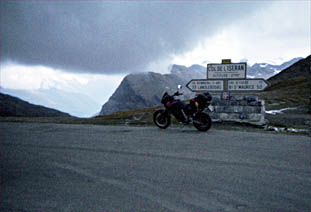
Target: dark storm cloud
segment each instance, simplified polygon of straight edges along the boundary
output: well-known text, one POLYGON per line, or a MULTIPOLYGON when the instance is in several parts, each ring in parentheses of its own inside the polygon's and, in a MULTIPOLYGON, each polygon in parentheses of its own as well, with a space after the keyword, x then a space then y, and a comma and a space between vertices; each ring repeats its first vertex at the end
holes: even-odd
POLYGON ((262 3, 252 3, 233 1, 188 1, 153 1, 149 2, 143 1, 119 1, 113 2, 103 1, 1 1, 0 21, 1 62, 11 61, 28 65, 43 65, 74 72, 113 73, 141 71, 151 62, 166 57, 171 54, 181 53, 194 47, 201 38, 213 35, 220 28, 236 19, 246 17, 248 13, 262 5, 262 3))

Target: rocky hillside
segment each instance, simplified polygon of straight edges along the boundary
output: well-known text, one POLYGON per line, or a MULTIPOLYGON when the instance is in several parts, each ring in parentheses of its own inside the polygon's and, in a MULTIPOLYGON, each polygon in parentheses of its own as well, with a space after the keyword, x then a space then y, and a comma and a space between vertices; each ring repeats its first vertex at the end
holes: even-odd
POLYGON ((126 76, 123 80, 120 85, 114 93, 110 98, 107 103, 104 104, 101 110, 99 115, 103 115, 110 114, 116 112, 134 109, 142 108, 146 108, 162 104, 161 103, 161 98, 165 90, 166 91, 172 92, 176 90, 178 84, 184 84, 187 82, 185 80, 177 76, 169 74, 165 75, 160 74, 151 72, 146 73, 131 74, 126 76))
POLYGON ((37 105, 34 105, 15 97, 8 95, 0 93, 0 116, 5 117, 70 117, 70 115, 56 110, 37 105))

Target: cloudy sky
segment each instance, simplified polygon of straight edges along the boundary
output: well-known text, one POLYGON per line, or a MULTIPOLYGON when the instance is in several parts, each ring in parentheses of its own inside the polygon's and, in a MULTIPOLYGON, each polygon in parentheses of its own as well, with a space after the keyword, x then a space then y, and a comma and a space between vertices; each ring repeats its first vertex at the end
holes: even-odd
POLYGON ((177 1, 173 0, 129 1, 86 0, 76 1, 54 0, 24 1, 2 0, 0 4, 0 38, 1 86, 6 88, 21 89, 57 88, 64 90, 85 93, 103 103, 107 100, 119 84, 124 76, 129 73, 151 71, 163 73, 168 72, 168 66, 173 63, 185 65, 198 64, 205 65, 210 62, 217 63, 223 58, 230 58, 235 62, 246 59, 249 63, 262 62, 280 63, 295 57, 307 57, 311 52, 311 33, 310 14, 311 8, 309 0, 275 1, 232 0, 208 1, 177 1))

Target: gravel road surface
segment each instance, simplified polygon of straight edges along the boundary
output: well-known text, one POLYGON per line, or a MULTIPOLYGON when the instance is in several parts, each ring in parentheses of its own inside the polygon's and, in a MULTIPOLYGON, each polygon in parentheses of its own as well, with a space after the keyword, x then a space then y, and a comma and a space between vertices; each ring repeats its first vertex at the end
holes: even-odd
POLYGON ((0 124, 0 158, 1 162, 0 201, 0 211, 113 211, 311 211, 311 137, 280 134, 217 130, 213 129, 205 133, 198 132, 195 128, 170 128, 163 130, 153 127, 139 127, 24 123, 1 123, 0 124))

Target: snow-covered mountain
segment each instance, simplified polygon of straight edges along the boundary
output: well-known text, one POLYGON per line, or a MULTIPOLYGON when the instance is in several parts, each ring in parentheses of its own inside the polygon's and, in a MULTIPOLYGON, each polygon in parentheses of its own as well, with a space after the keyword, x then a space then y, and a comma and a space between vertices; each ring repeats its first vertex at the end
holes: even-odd
POLYGON ((276 65, 265 63, 255 63, 254 65, 250 66, 248 66, 247 72, 247 76, 250 78, 262 78, 267 79, 279 73, 283 70, 300 60, 304 58, 301 57, 298 57, 283 63, 280 65, 276 65))
MULTIPOLYGON (((299 57, 285 62, 279 65, 275 65, 266 63, 256 63, 252 66, 248 66, 247 71, 247 77, 250 78, 262 78, 267 79, 269 78, 290 66, 296 62, 304 58, 300 57, 299 57)), ((181 77, 189 81, 192 79, 206 79, 206 67, 199 65, 196 64, 189 67, 175 64, 171 66, 171 74, 181 77)))

